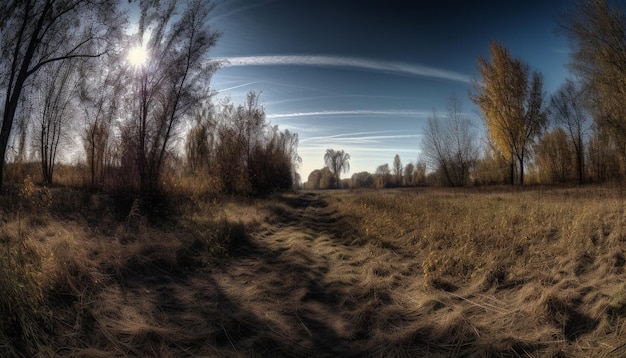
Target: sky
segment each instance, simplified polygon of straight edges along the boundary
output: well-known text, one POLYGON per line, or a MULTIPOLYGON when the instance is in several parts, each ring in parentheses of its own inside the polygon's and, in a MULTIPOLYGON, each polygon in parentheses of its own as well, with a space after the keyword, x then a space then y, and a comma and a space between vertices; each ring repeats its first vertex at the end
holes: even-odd
POLYGON ((462 102, 462 111, 471 117, 482 136, 483 129, 480 111, 468 98, 472 79, 478 79, 476 69, 478 56, 488 57, 489 41, 498 41, 510 49, 514 57, 521 59, 544 76, 544 90, 547 95, 555 92, 568 74, 569 49, 566 38, 558 33, 557 19, 569 4, 568 0, 517 1, 338 0, 223 0, 214 11, 211 27, 223 33, 211 55, 215 59, 228 61, 214 76, 211 83, 219 98, 230 97, 234 103, 242 103, 249 90, 259 93, 267 118, 273 125, 299 133, 298 153, 303 159, 299 171, 304 183, 311 171, 324 167, 323 155, 327 149, 343 150, 350 154, 350 172, 341 175, 346 178, 357 172, 366 171, 373 173, 379 165, 392 162, 397 153, 404 164, 417 161, 420 156, 423 128, 434 111, 444 115, 448 98, 455 94, 462 102))

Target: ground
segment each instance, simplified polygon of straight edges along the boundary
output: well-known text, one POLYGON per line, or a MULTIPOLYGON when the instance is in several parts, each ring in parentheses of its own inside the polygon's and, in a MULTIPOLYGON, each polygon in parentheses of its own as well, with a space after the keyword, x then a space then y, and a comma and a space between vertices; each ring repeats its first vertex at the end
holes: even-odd
MULTIPOLYGON (((505 191, 417 190, 285 193, 268 200, 221 202, 208 206, 222 217, 223 227, 208 226, 228 238, 228 247, 215 250, 189 237, 176 244, 181 229, 150 229, 146 223, 128 223, 113 233, 95 233, 94 224, 88 233, 72 228, 72 237, 92 237, 99 244, 77 245, 84 256, 94 258, 73 270, 71 284, 53 290, 53 334, 41 339, 39 353, 45 356, 74 356, 279 357, 476 356, 513 357, 620 356, 626 354, 626 281, 623 276, 626 208, 622 193, 601 189, 505 191), (196 253, 207 250, 211 259, 205 262, 196 253)), ((43 224, 44 237, 52 240, 60 236, 43 224)), ((188 237, 205 234, 189 230, 188 237)), ((57 249, 57 261, 64 254, 57 249)))

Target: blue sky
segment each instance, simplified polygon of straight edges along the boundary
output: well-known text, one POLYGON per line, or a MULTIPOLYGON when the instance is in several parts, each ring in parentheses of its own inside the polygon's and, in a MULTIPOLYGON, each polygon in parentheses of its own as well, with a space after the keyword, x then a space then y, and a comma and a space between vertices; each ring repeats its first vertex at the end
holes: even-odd
POLYGON ((434 110, 444 113, 447 99, 453 93, 462 100, 464 112, 469 113, 482 133, 482 121, 478 110, 468 98, 472 78, 476 78, 477 56, 487 56, 489 40, 499 41, 544 76, 546 95, 554 92, 567 75, 568 49, 567 40, 557 34, 556 19, 569 3, 563 0, 482 2, 478 1, 327 0, 224 0, 215 11, 212 26, 223 33, 211 55, 217 59, 226 59, 230 62, 214 75, 212 84, 219 97, 230 96, 235 103, 241 103, 249 90, 259 92, 268 120, 282 128, 297 132, 300 138, 299 153, 303 160, 299 171, 304 182, 312 170, 324 167, 323 156, 327 148, 342 149, 351 155, 351 171, 342 177, 361 171, 374 172, 378 165, 392 162, 395 154, 399 154, 403 163, 416 162, 420 154, 422 128, 434 110))

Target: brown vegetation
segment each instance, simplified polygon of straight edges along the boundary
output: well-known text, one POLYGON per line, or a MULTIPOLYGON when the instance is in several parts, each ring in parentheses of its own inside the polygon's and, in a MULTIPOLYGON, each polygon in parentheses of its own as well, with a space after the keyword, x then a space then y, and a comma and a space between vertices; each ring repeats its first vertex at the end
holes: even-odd
POLYGON ((156 226, 147 221, 135 204, 122 220, 116 220, 112 204, 106 195, 36 187, 25 181, 20 191, 4 197, 5 205, 15 208, 2 224, 3 251, 0 257, 0 355, 7 356, 378 356, 619 356, 626 353, 623 334, 626 324, 626 299, 623 275, 626 258, 623 247, 626 228, 624 193, 617 189, 594 187, 566 189, 402 189, 377 191, 281 194, 269 199, 178 199, 180 215, 156 226))

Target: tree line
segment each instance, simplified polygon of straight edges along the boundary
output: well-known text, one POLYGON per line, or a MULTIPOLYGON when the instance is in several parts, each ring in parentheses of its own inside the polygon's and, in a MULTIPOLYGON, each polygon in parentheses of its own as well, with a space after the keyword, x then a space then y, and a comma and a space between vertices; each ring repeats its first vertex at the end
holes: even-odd
POLYGON ((73 158, 74 167, 80 170, 84 186, 125 191, 147 198, 159 197, 169 178, 184 179, 213 191, 240 194, 262 194, 290 187, 299 181, 296 170, 301 160, 297 153, 298 137, 296 133, 281 130, 267 121, 258 95, 251 91, 243 104, 234 104, 228 99, 214 104, 211 77, 220 66, 209 54, 222 34, 208 25, 216 3, 200 0, 132 1, 139 9, 138 24, 132 25, 120 2, 97 0, 67 1, 42 0, 0 2, 0 93, 5 97, 0 109, 3 117, 0 132, 0 188, 6 187, 5 180, 20 182, 24 175, 23 168, 38 162, 43 185, 53 185, 60 152, 73 158), (135 48, 144 48, 147 54, 145 63, 131 64, 126 55, 135 48))
POLYGON ((446 114, 440 114, 435 111, 429 118, 423 134, 420 159, 415 167, 404 169, 407 174, 420 167, 420 180, 409 181, 402 178, 397 155, 391 171, 387 163, 378 167, 373 175, 366 172, 354 174, 351 183, 335 184, 324 179, 335 173, 332 169, 327 174, 324 168, 309 175, 308 187, 381 187, 422 184, 437 184, 451 186, 478 185, 484 184, 571 183, 601 182, 626 179, 626 14, 624 5, 606 0, 578 0, 559 18, 558 29, 569 41, 571 48, 570 75, 556 92, 549 96, 543 91, 543 76, 519 58, 515 57, 505 45, 497 42, 489 43, 489 57, 478 57, 477 78, 473 80, 468 96, 480 109, 486 134, 486 138, 479 138, 479 125, 463 112, 458 98, 454 94, 449 98, 446 114), (428 173, 424 174, 424 164, 428 173))

